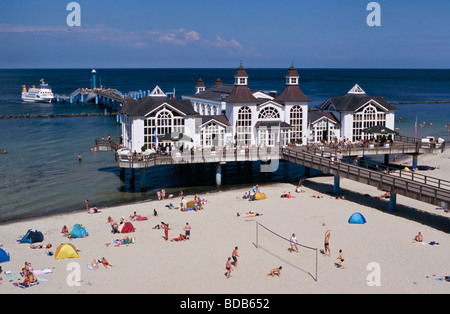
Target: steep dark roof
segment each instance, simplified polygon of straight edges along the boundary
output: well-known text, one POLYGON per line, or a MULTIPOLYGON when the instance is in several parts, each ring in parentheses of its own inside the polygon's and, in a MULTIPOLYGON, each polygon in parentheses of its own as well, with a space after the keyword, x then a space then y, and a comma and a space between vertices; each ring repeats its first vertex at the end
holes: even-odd
POLYGON ((245 69, 242 65, 242 63, 237 70, 235 74, 235 77, 248 77, 248 75, 245 69))
POLYGON ((144 116, 155 109, 164 104, 167 104, 172 107, 184 114, 189 116, 198 114, 193 108, 191 102, 188 100, 172 99, 164 97, 152 97, 148 96, 141 99, 136 100, 128 97, 123 104, 122 109, 122 113, 126 114, 129 116, 133 116, 137 117, 144 116))
POLYGON ((196 87, 205 87, 205 85, 202 79, 200 78, 199 78, 195 86, 196 87))
POLYGON ((313 123, 312 124, 321 119, 324 117, 334 122, 335 124, 340 125, 340 123, 337 119, 332 112, 322 112, 324 113, 318 112, 309 112, 308 115, 308 119, 309 123, 313 123))
POLYGON ((253 94, 251 90, 245 85, 235 85, 229 96, 223 100, 229 103, 257 103, 259 102, 257 98, 253 96, 253 94))
POLYGON ((286 75, 287 76, 299 77, 298 71, 296 69, 292 64, 291 66, 288 70, 288 71, 286 75))
POLYGON ((229 96, 229 95, 232 91, 234 87, 234 85, 226 84, 222 84, 218 85, 214 85, 213 87, 208 88, 203 91, 193 95, 187 95, 185 96, 216 101, 221 101, 227 97, 229 96))
POLYGON ((344 95, 339 97, 330 97, 322 104, 316 107, 322 110, 328 110, 329 105, 333 104, 336 109, 336 111, 347 112, 355 111, 363 105, 373 100, 385 108, 389 111, 399 110, 395 107, 383 98, 384 97, 376 96, 376 97, 368 95, 365 93, 348 93, 344 95))
POLYGON ((220 123, 226 126, 231 126, 230 122, 229 121, 225 115, 203 115, 201 116, 202 120, 202 125, 209 122, 213 120, 215 120, 220 123))
POLYGON ((284 104, 290 102, 310 102, 311 100, 306 96, 303 93, 300 89, 298 85, 286 85, 284 89, 274 100, 282 104, 284 104))

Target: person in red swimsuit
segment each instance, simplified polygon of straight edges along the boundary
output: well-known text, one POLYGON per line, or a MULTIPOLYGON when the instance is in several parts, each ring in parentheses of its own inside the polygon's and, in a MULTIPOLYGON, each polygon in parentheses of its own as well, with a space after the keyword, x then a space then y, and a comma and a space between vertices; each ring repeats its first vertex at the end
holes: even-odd
POLYGON ((228 259, 226 263, 227 277, 226 275, 227 280, 230 276, 232 270, 231 261, 231 257, 228 257, 228 259))
POLYGON ((168 239, 168 230, 170 230, 169 225, 169 224, 162 223, 161 225, 164 230, 165 238, 166 242, 168 239))

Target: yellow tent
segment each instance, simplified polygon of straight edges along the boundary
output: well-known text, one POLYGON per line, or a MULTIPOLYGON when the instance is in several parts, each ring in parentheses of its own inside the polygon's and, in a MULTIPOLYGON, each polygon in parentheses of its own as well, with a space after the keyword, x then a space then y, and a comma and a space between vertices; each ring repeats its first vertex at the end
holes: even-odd
POLYGON ((55 255, 55 259, 77 258, 79 257, 76 248, 71 244, 67 244, 61 244, 57 249, 55 255))
POLYGON ((255 193, 255 200, 262 200, 266 199, 266 195, 264 193, 256 192, 255 193))

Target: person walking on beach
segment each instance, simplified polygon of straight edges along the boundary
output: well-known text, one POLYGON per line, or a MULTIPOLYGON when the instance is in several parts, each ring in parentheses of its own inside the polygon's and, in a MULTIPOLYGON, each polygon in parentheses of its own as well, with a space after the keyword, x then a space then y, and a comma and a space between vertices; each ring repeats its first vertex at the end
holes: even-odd
POLYGON ((162 223, 161 222, 161 226, 164 230, 164 235, 165 235, 164 237, 167 242, 168 239, 168 230, 170 230, 169 225, 170 224, 162 223))
POLYGON ((344 267, 342 263, 343 263, 344 259, 344 257, 342 253, 342 251, 340 248, 339 253, 337 260, 338 258, 338 267, 342 267, 340 268, 344 269, 344 267))
POLYGON ((330 230, 327 230, 325 234, 324 247, 324 253, 326 256, 328 251, 328 256, 330 256, 329 239, 330 241, 330 230))
POLYGON ((293 233, 290 239, 290 250, 291 254, 292 252, 295 246, 295 248, 296 252, 300 252, 298 250, 297 243, 298 245, 297 239, 295 235, 295 233, 293 233))
POLYGON ((232 253, 232 258, 234 261, 234 265, 237 269, 237 264, 238 262, 237 257, 239 257, 238 252, 238 247, 236 246, 232 253))
POLYGON ((227 280, 230 277, 232 269, 231 261, 231 257, 228 257, 226 264, 227 275, 226 276, 227 280))
POLYGON ((185 232, 185 239, 188 240, 190 239, 190 235, 191 227, 187 221, 186 224, 184 228, 183 229, 185 232))

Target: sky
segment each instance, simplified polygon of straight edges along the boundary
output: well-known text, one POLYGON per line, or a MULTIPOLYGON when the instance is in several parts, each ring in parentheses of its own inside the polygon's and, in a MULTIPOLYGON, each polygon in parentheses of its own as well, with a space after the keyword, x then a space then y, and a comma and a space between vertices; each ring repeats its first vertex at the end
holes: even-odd
POLYGON ((70 0, 0 0, 0 68, 236 68, 240 62, 247 68, 285 68, 293 62, 297 68, 450 68, 450 0, 380 0, 378 14, 374 19, 380 22, 380 26, 369 26, 367 20, 369 15, 376 12, 368 7, 370 0, 281 0, 277 1, 259 0, 161 0, 79 0, 79 19, 72 18, 77 10, 67 8, 70 0), (72 21, 80 21, 80 26, 69 26, 67 20, 70 14, 72 21))

